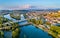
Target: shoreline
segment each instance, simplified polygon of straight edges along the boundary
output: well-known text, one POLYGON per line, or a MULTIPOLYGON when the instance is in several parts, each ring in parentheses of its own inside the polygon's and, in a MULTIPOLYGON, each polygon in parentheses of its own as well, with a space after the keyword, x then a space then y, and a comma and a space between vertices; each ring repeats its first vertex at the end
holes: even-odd
POLYGON ((37 28, 43 30, 43 31, 49 33, 47 34, 55 38, 57 36, 52 35, 51 31, 50 33, 49 30, 45 30, 48 28, 44 29, 40 26, 32 23, 30 22, 32 24, 37 28))

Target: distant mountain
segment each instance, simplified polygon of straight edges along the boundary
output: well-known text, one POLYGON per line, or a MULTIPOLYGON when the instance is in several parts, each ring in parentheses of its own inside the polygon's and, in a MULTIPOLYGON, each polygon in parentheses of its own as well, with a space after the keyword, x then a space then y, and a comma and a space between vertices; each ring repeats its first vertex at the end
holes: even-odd
POLYGON ((4 12, 8 11, 6 12, 18 11, 53 11, 60 10, 60 8, 46 8, 42 6, 30 6, 27 8, 16 10, 0 10, 0 12, 4 11, 4 12))
POLYGON ((25 9, 22 10, 28 10, 35 11, 33 10, 40 11, 53 11, 60 10, 60 8, 45 8, 41 6, 42 7, 34 6, 29 6, 29 8, 25 9))

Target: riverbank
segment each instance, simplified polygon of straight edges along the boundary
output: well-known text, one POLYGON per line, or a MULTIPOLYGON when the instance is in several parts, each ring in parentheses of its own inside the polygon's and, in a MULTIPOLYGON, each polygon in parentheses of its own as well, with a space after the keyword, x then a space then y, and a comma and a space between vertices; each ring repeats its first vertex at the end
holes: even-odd
POLYGON ((45 32, 46 32, 54 38, 59 38, 55 36, 57 35, 55 34, 47 28, 42 25, 38 25, 34 24, 34 26, 44 31, 45 32), (53 34, 52 35, 52 33, 53 33, 53 34))
MULTIPOLYGON (((12 28, 13 31, 10 32, 7 32, 7 35, 6 32, 4 33, 6 35, 7 38, 8 33, 11 34, 13 33, 14 38, 15 38, 16 33, 18 33, 17 35, 19 35, 19 37, 21 37, 22 38, 25 35, 27 36, 27 38, 50 38, 51 36, 49 36, 48 33, 43 31, 43 29, 41 30, 41 29, 36 28, 36 26, 31 23, 29 23, 28 21, 27 22, 26 21, 18 22, 18 24, 22 24, 22 25, 18 25, 19 28, 19 30, 18 30, 18 28, 15 28, 16 27, 15 24, 12 24, 14 27, 12 28), (20 33, 15 31, 20 31, 20 33), (23 34, 21 34, 21 32, 23 32, 23 34), (23 27, 20 27, 20 26, 23 26, 23 27), (20 35, 21 34, 21 36, 20 35), (28 22, 28 23, 27 22, 28 22)), ((21 20, 24 20, 25 18, 23 16, 21 16, 21 20), (23 18, 22 17, 23 17, 23 18)), ((14 20, 13 20, 14 21, 14 20)))
POLYGON ((44 31, 45 32, 47 32, 50 36, 58 38, 56 37, 56 33, 54 36, 54 32, 52 35, 52 31, 49 30, 49 29, 42 25, 37 25, 31 22, 28 22, 34 25, 36 27, 44 31))

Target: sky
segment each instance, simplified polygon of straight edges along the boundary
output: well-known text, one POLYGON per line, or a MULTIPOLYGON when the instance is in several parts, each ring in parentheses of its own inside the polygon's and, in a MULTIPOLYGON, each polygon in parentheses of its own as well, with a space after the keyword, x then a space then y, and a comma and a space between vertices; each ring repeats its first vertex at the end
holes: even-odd
POLYGON ((3 9, 7 10, 5 9, 17 9, 15 10, 19 9, 23 9, 34 8, 60 8, 60 0, 0 0, 0 7, 1 11, 3 9))

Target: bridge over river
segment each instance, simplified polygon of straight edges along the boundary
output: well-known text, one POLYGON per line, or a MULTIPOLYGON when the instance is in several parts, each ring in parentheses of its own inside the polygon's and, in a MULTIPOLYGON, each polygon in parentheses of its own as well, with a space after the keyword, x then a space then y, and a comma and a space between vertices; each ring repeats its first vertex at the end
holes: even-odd
MULTIPOLYGON (((29 24, 27 21, 28 20, 24 18, 23 14, 21 14, 21 20, 16 20, 10 17, 9 13, 8 15, 5 15, 4 17, 9 19, 13 19, 13 22, 8 22, 2 24, 4 25, 6 24, 10 25, 10 23, 19 23, 19 26, 23 26, 29 24), (21 22, 26 22, 23 24, 21 24, 21 22), (7 18, 7 16, 8 16, 8 17, 7 18)), ((13 27, 11 26, 8 26, 0 28, 0 31, 2 29, 6 29, 8 27, 13 27)))
MULTIPOLYGON (((28 25, 28 26, 23 26, 23 27, 20 27, 20 33, 19 33, 19 38, 52 38, 47 32, 44 32, 44 31, 35 27, 34 25, 31 24, 31 25, 28 25)), ((21 15, 21 20, 23 20, 23 22, 20 21, 16 21, 17 22, 19 23, 19 25, 26 24, 28 23, 27 21, 24 21, 25 18, 24 17, 23 15, 21 15)), ((12 38, 12 31, 8 33, 8 32, 5 31, 5 33, 4 33, 4 37, 8 36, 9 38, 12 38)), ((15 22, 15 21, 14 22, 15 22)))

